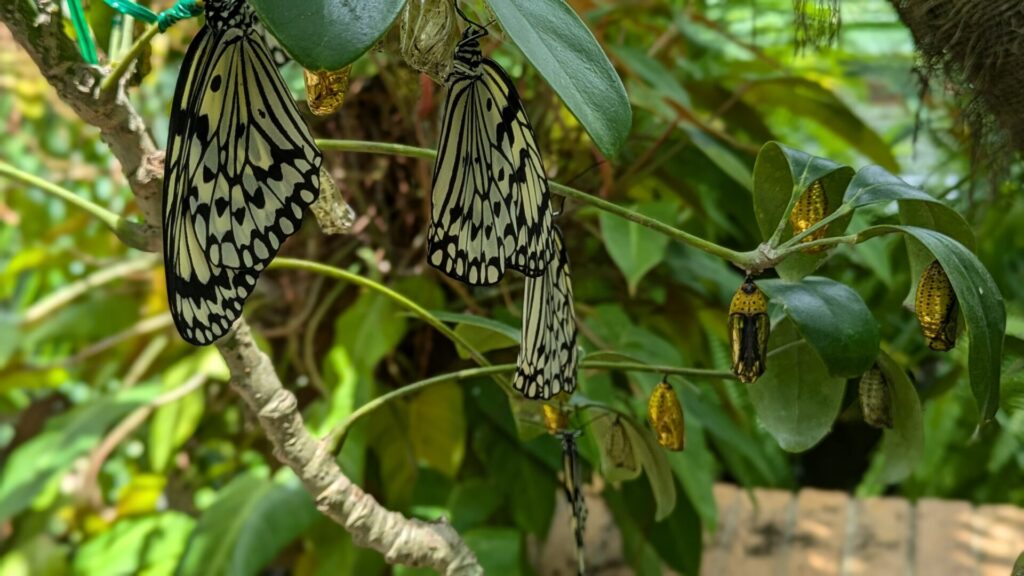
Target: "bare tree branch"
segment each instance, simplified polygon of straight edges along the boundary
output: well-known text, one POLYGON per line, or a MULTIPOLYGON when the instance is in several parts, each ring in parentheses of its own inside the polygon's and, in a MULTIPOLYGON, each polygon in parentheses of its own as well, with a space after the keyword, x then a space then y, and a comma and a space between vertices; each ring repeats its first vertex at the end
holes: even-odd
MULTIPOLYGON (((217 344, 232 373, 232 386, 253 411, 274 447, 277 458, 291 468, 314 496, 319 510, 350 532, 356 544, 380 551, 388 563, 431 568, 450 576, 465 576, 483 574, 472 552, 447 521, 432 523, 408 518, 388 510, 345 477, 326 445, 310 436, 299 413, 295 396, 284 388, 269 358, 255 346, 248 324, 239 319, 234 331, 217 344)), ((117 233, 130 246, 151 251, 160 251, 161 192, 163 156, 122 88, 100 96, 101 70, 84 63, 70 39, 65 35, 58 4, 52 0, 0 0, 0 21, 7 25, 15 39, 26 49, 57 94, 86 122, 96 127, 120 164, 147 224, 126 223, 117 233)))

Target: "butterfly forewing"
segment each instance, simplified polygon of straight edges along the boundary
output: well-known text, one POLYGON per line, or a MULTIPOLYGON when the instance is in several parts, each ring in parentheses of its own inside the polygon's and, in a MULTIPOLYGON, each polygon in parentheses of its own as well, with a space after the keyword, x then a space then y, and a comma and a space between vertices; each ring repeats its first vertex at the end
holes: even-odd
POLYGON ((532 277, 541 275, 553 256, 547 180, 533 132, 513 83, 497 64, 480 56, 477 38, 483 33, 468 29, 456 52, 456 64, 447 81, 448 92, 433 180, 432 215, 428 241, 428 262, 450 276, 473 285, 489 285, 498 282, 508 266, 532 277))
POLYGON ((556 256, 544 274, 537 278, 527 278, 526 283, 521 345, 513 387, 528 398, 547 399, 561 392, 571 393, 575 390, 578 354, 576 343, 577 334, 568 257, 564 247, 562 235, 557 227, 553 227, 554 248, 556 256))
POLYGON ((321 157, 268 53, 252 11, 240 0, 207 1, 207 23, 190 45, 183 63, 172 105, 165 171, 163 206, 164 249, 169 305, 181 337, 196 345, 208 344, 225 334, 241 313, 242 305, 253 289, 260 270, 274 257, 285 238, 298 229, 305 208, 317 198, 321 157))

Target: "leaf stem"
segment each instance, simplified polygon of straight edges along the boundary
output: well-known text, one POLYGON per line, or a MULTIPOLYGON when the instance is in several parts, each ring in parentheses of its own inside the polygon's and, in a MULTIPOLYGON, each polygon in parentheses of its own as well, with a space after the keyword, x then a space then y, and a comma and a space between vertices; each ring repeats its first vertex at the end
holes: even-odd
POLYGON ((482 366, 488 367, 492 364, 464 338, 423 307, 396 291, 380 283, 339 268, 315 262, 298 259, 279 257, 273 260, 268 267, 272 269, 294 269, 303 270, 350 282, 377 292, 398 304, 437 330, 454 343, 463 348, 469 353, 473 360, 482 366))
MULTIPOLYGON (((757 252, 738 252, 719 245, 649 217, 569 186, 551 182, 550 187, 554 193, 570 198, 659 232, 671 238, 731 262, 740 268, 747 269, 753 267, 759 256, 757 252)), ((321 150, 384 154, 424 159, 436 159, 436 150, 399 144, 365 141, 319 139, 317 143, 321 150)))
MULTIPOLYGON (((500 364, 460 370, 428 378, 402 387, 372 399, 355 410, 327 436, 324 443, 332 453, 344 440, 348 433, 357 422, 394 400, 419 392, 431 386, 444 383, 465 381, 477 377, 515 372, 516 364, 500 364)), ((605 370, 654 373, 669 375, 682 375, 734 379, 732 372, 660 365, 650 365, 638 362, 584 361, 580 365, 580 369, 605 370)))
POLYGON ((145 31, 122 57, 110 73, 103 80, 100 86, 100 93, 104 94, 116 88, 121 78, 130 70, 131 66, 159 31, 158 25, 154 24, 147 27, 145 31))
MULTIPOLYGON (((778 248, 779 255, 792 253, 788 249, 799 243, 805 238, 810 236, 819 230, 824 228, 832 222, 841 218, 854 210, 850 203, 845 203, 823 219, 813 224, 805 230, 782 243, 778 248)), ((820 241, 816 241, 803 244, 801 248, 804 248, 820 241)))
POLYGON ((5 176, 29 186, 37 188, 49 194, 62 199, 67 202, 88 212, 97 218, 113 231, 118 233, 121 220, 120 216, 60 186, 23 171, 0 160, 0 176, 5 176))

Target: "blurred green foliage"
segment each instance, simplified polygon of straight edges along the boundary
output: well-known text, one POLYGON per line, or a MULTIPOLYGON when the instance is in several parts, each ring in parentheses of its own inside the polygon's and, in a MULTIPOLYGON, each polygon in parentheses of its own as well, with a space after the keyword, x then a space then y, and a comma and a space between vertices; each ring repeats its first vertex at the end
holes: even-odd
MULTIPOLYGON (((759 381, 752 389, 733 381, 672 379, 687 414, 687 448, 680 454, 651 450, 641 416, 659 374, 581 371, 580 395, 634 416, 630 434, 645 474, 633 481, 600 482, 602 444, 594 425, 580 439, 587 480, 606 502, 622 532, 624 557, 638 574, 659 574, 663 565, 691 574, 699 564, 701 534, 717 524, 711 485, 717 481, 789 488, 807 486, 1024 505, 1024 242, 1019 166, 1001 175, 970 164, 969 138, 959 126, 960 104, 917 86, 912 41, 884 0, 844 1, 843 30, 837 47, 795 55, 789 0, 743 3, 722 0, 625 2, 571 1, 616 66, 633 106, 633 128, 618 158, 600 161, 585 131, 511 42, 493 43, 494 55, 517 79, 553 178, 736 250, 756 248, 766 231, 753 197, 756 152, 770 139, 850 167, 879 164, 955 210, 963 221, 930 203, 867 206, 854 214, 849 228, 931 222, 967 245, 973 228, 974 248, 1008 302, 1001 403, 994 424, 975 430, 979 417, 969 384, 968 345, 942 355, 927 350, 906 300, 920 269, 918 247, 893 234, 828 252, 820 268, 822 298, 861 299, 878 326, 885 370, 894 383, 896 431, 884 435, 862 423, 856 398, 857 349, 822 366, 802 366, 797 379, 759 381), (799 423, 769 408, 786 400, 772 389, 818 399, 823 411, 799 423)), ((37 190, 0 180, 0 575, 172 573, 414 574, 354 545, 342 529, 320 516, 292 473, 277 462, 260 430, 227 386, 227 371, 216 353, 180 343, 169 321, 161 270, 151 263, 54 306, 52 298, 101 271, 140 258, 94 220, 37 190), (159 398, 187 386, 187 394, 158 406, 159 398)), ((444 515, 466 539, 490 574, 532 573, 531 542, 548 536, 559 490, 560 447, 536 427, 537 406, 509 400, 490 379, 438 386, 388 405, 350 431, 338 459, 347 474, 389 508, 430 520, 444 515)), ((570 251, 582 343, 589 354, 662 365, 729 369, 726 310, 742 275, 720 260, 612 216, 568 202, 560 219, 570 251)), ((426 377, 470 366, 465 354, 378 294, 292 270, 266 273, 245 311, 286 385, 295 392, 312 434, 326 435, 359 406, 380 394, 426 377)), ((337 153, 326 160, 360 217, 352 237, 325 238, 310 223, 283 248, 284 254, 337 265, 386 284, 452 324, 495 362, 514 362, 523 282, 516 277, 497 287, 467 290, 426 271, 422 259, 430 163, 415 160, 337 153), (497 321, 499 328, 465 320, 470 313, 497 321)), ((0 31, 0 158, 121 214, 137 213, 123 177, 95 130, 83 125, 50 91, 28 58, 0 31)), ((419 79, 386 50, 370 52, 356 63, 349 97, 339 116, 311 122, 317 136, 434 145, 442 91, 419 79)), ((131 95, 159 142, 166 137, 167 111, 182 54, 198 22, 182 23, 153 42, 152 71, 131 95)), ((774 311, 775 339, 784 344, 809 328, 774 311)), ((94 1, 89 13, 103 52, 111 13, 94 1)), ((292 64, 284 72, 301 99, 301 71, 292 64)), ((573 424, 584 427, 593 414, 581 410, 573 424)), ((799 365, 803 343, 787 351, 799 365)))

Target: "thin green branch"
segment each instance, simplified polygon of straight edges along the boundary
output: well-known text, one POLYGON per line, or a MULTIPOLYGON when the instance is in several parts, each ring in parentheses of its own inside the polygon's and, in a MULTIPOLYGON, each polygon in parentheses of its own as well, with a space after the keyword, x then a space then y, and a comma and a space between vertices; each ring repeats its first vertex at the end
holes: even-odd
POLYGON ((100 86, 100 93, 104 94, 109 92, 117 87, 121 78, 129 71, 136 60, 145 48, 152 40, 159 31, 158 25, 154 24, 146 28, 145 31, 122 57, 111 72, 103 80, 100 86))
MULTIPOLYGON (((831 223, 849 214, 854 209, 851 204, 845 203, 823 219, 813 224, 805 230, 782 243, 778 248, 779 254, 790 253, 788 249, 798 244, 805 238, 826 227, 831 223)), ((801 245, 804 247, 808 246, 812 243, 808 243, 801 245)))
MULTIPOLYGON (((738 252, 724 247, 669 225, 657 220, 571 187, 552 182, 551 189, 554 193, 567 197, 659 232, 671 238, 731 262, 740 268, 749 269, 754 266, 760 255, 756 252, 738 252)), ((424 159, 433 159, 437 156, 434 150, 405 145, 379 142, 321 139, 316 141, 321 150, 384 154, 424 159)))
POLYGON ((13 180, 38 189, 82 209, 97 218, 127 245, 140 250, 153 252, 159 250, 159 229, 149 225, 130 221, 85 198, 78 195, 65 188, 23 171, 0 160, 0 176, 5 176, 13 180))
POLYGON ((303 270, 350 282, 379 293, 393 301, 413 314, 437 330, 454 343, 463 348, 469 353, 473 360, 482 366, 490 366, 490 362, 467 341, 442 321, 418 304, 403 295, 380 283, 342 269, 306 260, 278 257, 270 264, 269 269, 294 269, 303 270))
POLYGON ((88 212, 97 218, 117 234, 121 220, 120 216, 62 187, 23 171, 7 163, 0 161, 0 176, 5 176, 11 179, 39 189, 49 194, 62 199, 67 202, 88 212))
MULTIPOLYGON (((404 386, 372 399, 355 410, 326 437, 325 443, 332 452, 342 443, 349 432, 356 423, 387 404, 400 398, 417 393, 431 386, 444 383, 465 381, 473 378, 515 372, 516 364, 501 364, 460 370, 432 377, 404 386)), ((579 365, 582 369, 653 373, 665 375, 696 376, 713 378, 736 379, 732 372, 660 365, 652 365, 636 362, 584 361, 579 365)))
POLYGON ((105 284, 145 270, 149 270, 157 265, 159 261, 155 255, 146 255, 142 257, 123 261, 98 270, 94 273, 79 280, 66 285, 55 292, 46 296, 27 309, 22 317, 22 324, 31 324, 48 316, 58 309, 68 304, 87 292, 105 284))

